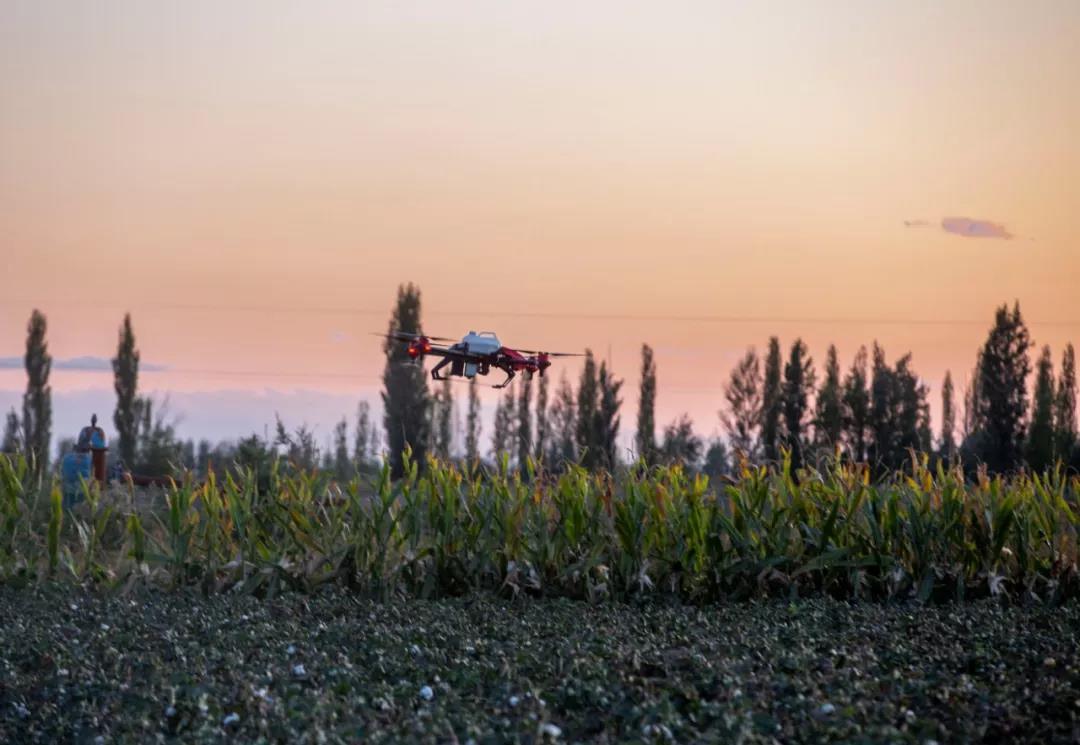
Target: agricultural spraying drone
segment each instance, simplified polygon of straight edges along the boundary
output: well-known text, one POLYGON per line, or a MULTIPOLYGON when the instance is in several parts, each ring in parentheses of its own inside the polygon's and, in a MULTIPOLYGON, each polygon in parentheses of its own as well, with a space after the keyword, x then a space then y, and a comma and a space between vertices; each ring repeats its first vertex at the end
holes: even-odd
POLYGON ((430 355, 443 358, 431 371, 432 378, 436 380, 447 379, 439 373, 449 365, 449 375, 472 379, 477 375, 487 375, 493 367, 506 373, 507 377, 503 382, 492 387, 502 388, 509 384, 518 372, 523 372, 530 377, 535 373, 543 376, 546 369, 551 366, 551 358, 583 355, 575 353, 549 352, 518 349, 503 346, 494 333, 488 331, 480 332, 470 331, 458 343, 450 338, 397 331, 389 334, 376 334, 390 340, 405 343, 407 356, 417 364, 421 364, 423 357, 430 355))

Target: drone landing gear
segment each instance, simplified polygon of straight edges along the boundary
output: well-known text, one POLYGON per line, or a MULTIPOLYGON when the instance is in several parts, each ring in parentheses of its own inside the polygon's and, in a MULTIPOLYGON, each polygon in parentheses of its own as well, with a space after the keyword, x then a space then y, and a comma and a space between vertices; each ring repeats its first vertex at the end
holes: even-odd
POLYGON ((431 373, 433 380, 444 380, 445 378, 438 373, 442 368, 451 363, 452 360, 449 358, 443 358, 436 366, 432 368, 431 373))
POLYGON ((502 383, 492 386, 493 388, 500 389, 504 388, 510 384, 515 377, 515 373, 512 368, 506 368, 500 367, 499 369, 503 370, 507 375, 507 377, 502 383))

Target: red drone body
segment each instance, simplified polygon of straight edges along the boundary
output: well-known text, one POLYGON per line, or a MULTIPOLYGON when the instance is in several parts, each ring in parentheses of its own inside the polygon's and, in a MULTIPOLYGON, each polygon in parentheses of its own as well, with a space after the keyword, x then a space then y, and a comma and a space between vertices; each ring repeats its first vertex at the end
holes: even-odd
POLYGON ((551 357, 580 356, 576 353, 567 353, 525 350, 503 346, 492 332, 469 332, 458 342, 448 338, 399 331, 383 335, 390 340, 404 342, 406 355, 411 359, 418 362, 427 355, 441 357, 440 361, 431 371, 433 378, 437 380, 445 379, 441 372, 449 366, 449 375, 471 379, 478 375, 486 375, 493 368, 503 371, 508 377, 494 388, 504 388, 520 371, 530 376, 537 374, 542 376, 552 363, 551 357))

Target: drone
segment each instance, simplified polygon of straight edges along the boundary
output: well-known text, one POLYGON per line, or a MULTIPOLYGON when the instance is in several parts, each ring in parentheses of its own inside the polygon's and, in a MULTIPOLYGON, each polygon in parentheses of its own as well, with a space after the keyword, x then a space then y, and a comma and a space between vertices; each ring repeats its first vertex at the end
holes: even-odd
POLYGON ((458 342, 451 338, 397 331, 389 334, 375 334, 391 340, 405 343, 407 356, 419 365, 424 357, 428 355, 443 358, 431 371, 433 380, 446 380, 448 376, 440 373, 449 366, 449 376, 457 376, 472 380, 478 375, 486 375, 494 368, 502 371, 508 376, 503 382, 491 387, 504 388, 513 380, 518 372, 524 372, 530 379, 535 373, 543 377, 553 358, 583 356, 577 353, 552 352, 517 349, 504 346, 493 332, 487 331, 480 332, 470 331, 458 342))

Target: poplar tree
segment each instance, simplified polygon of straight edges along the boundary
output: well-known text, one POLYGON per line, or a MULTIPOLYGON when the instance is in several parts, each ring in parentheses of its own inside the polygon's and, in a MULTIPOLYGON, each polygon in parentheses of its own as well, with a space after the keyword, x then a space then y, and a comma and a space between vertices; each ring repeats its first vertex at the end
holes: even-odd
POLYGON ((453 395, 449 376, 443 380, 439 390, 433 398, 433 432, 435 436, 434 447, 437 456, 445 461, 451 457, 453 434, 453 395))
POLYGON ((1077 442, 1077 415, 1076 411, 1077 395, 1077 385, 1075 365, 1075 352, 1071 343, 1066 346, 1063 355, 1059 381, 1057 387, 1054 409, 1055 449, 1055 459, 1069 464, 1073 457, 1077 442))
POLYGON ((870 421, 870 392, 868 386, 868 358, 865 346, 859 349, 845 378, 843 388, 843 418, 844 440, 851 458, 855 462, 864 462, 868 456, 867 440, 870 421))
POLYGON ((638 457, 644 459, 646 463, 652 463, 657 449, 655 428, 656 372, 653 351, 648 344, 642 344, 642 360, 638 410, 637 415, 637 430, 635 440, 638 457))
MULTIPOLYGON (((430 398, 423 366, 411 364, 405 343, 394 339, 387 339, 383 347, 387 358, 383 376, 384 388, 382 395, 384 410, 384 427, 386 431, 392 478, 400 478, 404 473, 403 455, 406 447, 411 447, 413 461, 422 467, 425 462, 430 425, 429 416, 430 398)), ((389 324, 388 333, 392 335, 398 332, 417 334, 422 333, 421 318, 421 300, 419 288, 410 283, 399 286, 396 304, 389 324)))
POLYGON ((138 421, 137 417, 138 373, 140 354, 135 344, 130 314, 125 314, 120 330, 116 357, 111 360, 112 369, 114 373, 114 388, 117 398, 113 419, 117 435, 117 448, 120 459, 130 467, 135 463, 138 421))
POLYGON ((479 458, 479 441, 481 425, 479 420, 480 408, 477 379, 474 375, 469 384, 467 425, 465 439, 466 459, 470 466, 476 463, 479 458))
POLYGON ((596 365, 591 350, 586 350, 586 356, 577 393, 577 403, 576 440, 581 459, 581 464, 588 469, 595 469, 602 461, 602 455, 600 451, 600 440, 597 429, 597 404, 599 396, 596 365))
POLYGON ((551 437, 548 420, 548 376, 541 374, 538 381, 536 407, 536 426, 534 450, 536 460, 543 460, 548 450, 551 437))
POLYGON ((824 381, 818 393, 815 406, 814 429, 815 444, 820 451, 832 455, 842 438, 844 424, 843 399, 837 350, 833 344, 828 349, 824 381))
POLYGON ((15 454, 23 451, 23 447, 20 434, 20 424, 17 412, 13 406, 6 416, 3 438, 0 444, 0 452, 8 454, 15 454))
POLYGON ((781 434, 783 409, 783 389, 781 351, 778 337, 770 337, 768 353, 765 361, 764 380, 762 398, 761 439, 763 458, 768 462, 775 462, 779 455, 779 442, 781 434))
POLYGON ((1054 432, 1054 406, 1055 402, 1054 379, 1051 350, 1049 346, 1044 346, 1036 366, 1036 379, 1033 400, 1033 410, 1026 445, 1026 460, 1031 469, 1036 472, 1042 472, 1052 465, 1055 453, 1054 432))
POLYGON ((353 459, 358 469, 368 462, 368 453, 372 427, 370 412, 370 406, 367 401, 360 401, 357 408, 357 417, 353 451, 353 459))
POLYGON ((815 375, 812 365, 812 360, 808 355, 806 345, 798 338, 792 345, 788 362, 785 366, 782 398, 783 428, 783 442, 791 449, 792 467, 796 469, 804 465, 808 438, 806 433, 810 406, 809 399, 814 389, 815 375))
POLYGON ((688 414, 684 413, 680 418, 673 422, 665 428, 661 449, 665 462, 674 465, 694 467, 700 459, 704 448, 704 443, 694 432, 691 420, 688 414))
POLYGON ((1006 304, 997 309, 994 324, 982 349, 975 406, 976 429, 974 445, 977 456, 994 473, 1006 472, 1022 464, 1026 433, 1025 428, 1028 405, 1027 378, 1032 368, 1028 354, 1031 344, 1029 332, 1023 321, 1018 302, 1010 313, 1006 304))
POLYGON ((550 419, 552 427, 551 450, 548 459, 552 467, 562 467, 569 463, 575 462, 577 458, 577 411, 574 391, 564 370, 561 376, 559 385, 550 409, 550 419))
POLYGON ((720 418, 736 456, 743 458, 752 463, 756 462, 760 454, 759 442, 761 438, 762 411, 762 382, 760 364, 756 350, 750 348, 733 369, 724 390, 727 408, 720 412, 720 418))
POLYGON ((951 376, 951 372, 946 371, 942 389, 942 420, 940 442, 940 456, 950 462, 956 454, 955 427, 954 385, 951 376))
POLYGON ((517 415, 518 419, 516 433, 518 457, 517 457, 518 467, 522 474, 526 474, 528 461, 532 453, 531 391, 532 383, 530 375, 525 373, 520 383, 517 415))
POLYGON ((334 431, 334 450, 333 467, 335 478, 341 482, 347 481, 353 472, 348 446, 347 421, 344 416, 336 425, 334 431))
POLYGON ((497 464, 505 454, 512 455, 516 427, 515 414, 515 401, 514 384, 512 383, 505 388, 502 396, 496 407, 493 424, 492 441, 492 453, 493 459, 497 464))
POLYGON ((601 456, 600 465, 612 472, 618 464, 617 441, 621 418, 619 412, 622 402, 618 395, 623 384, 623 380, 617 380, 607 367, 606 362, 601 362, 598 380, 599 398, 598 403, 596 429, 601 456))
POLYGON ((52 359, 48 352, 46 340, 47 323, 44 315, 35 308, 29 321, 24 363, 28 379, 26 391, 23 400, 22 428, 24 435, 23 446, 35 477, 39 477, 47 470, 51 435, 51 388, 48 383, 52 359))

